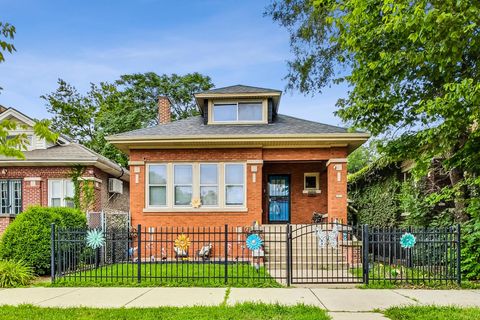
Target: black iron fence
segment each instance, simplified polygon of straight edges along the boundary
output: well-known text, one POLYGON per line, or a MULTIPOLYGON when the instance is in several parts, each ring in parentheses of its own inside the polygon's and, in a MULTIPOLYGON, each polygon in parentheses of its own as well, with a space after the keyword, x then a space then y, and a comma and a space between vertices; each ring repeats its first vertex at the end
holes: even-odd
POLYGON ((219 227, 143 227, 104 230, 92 229, 63 229, 52 226, 51 266, 52 282, 79 285, 92 283, 111 284, 192 285, 219 286, 225 285, 256 286, 274 286, 304 283, 374 283, 379 282, 399 284, 404 283, 415 284, 437 282, 460 282, 460 227, 427 229, 411 228, 376 228, 324 222, 319 224, 297 225, 270 225, 242 227, 223 226, 219 227))
POLYGON ((443 283, 454 282, 461 283, 461 274, 460 265, 461 261, 460 244, 460 224, 454 227, 422 228, 418 227, 394 228, 363 227, 363 275, 365 283, 405 283, 412 284, 443 283))

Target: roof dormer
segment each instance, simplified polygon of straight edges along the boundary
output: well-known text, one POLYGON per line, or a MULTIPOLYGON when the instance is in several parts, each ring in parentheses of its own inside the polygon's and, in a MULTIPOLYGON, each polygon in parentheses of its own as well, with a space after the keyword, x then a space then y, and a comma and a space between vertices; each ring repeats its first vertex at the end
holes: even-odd
POLYGON ((263 124, 271 123, 278 112, 278 107, 281 95, 281 91, 277 90, 262 88, 240 85, 214 89, 195 94, 195 98, 204 119, 204 124, 263 124))

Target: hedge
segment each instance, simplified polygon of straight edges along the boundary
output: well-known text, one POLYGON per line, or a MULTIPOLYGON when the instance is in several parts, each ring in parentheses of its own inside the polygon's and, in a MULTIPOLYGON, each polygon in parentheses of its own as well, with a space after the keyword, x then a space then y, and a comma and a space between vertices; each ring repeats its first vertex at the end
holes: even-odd
POLYGON ((79 228, 86 227, 86 217, 84 213, 79 210, 70 208, 60 208, 30 207, 25 211, 18 215, 14 221, 8 226, 0 241, 0 258, 7 260, 23 261, 34 269, 35 273, 39 275, 44 275, 49 273, 50 267, 50 249, 51 245, 50 240, 51 224, 55 223, 58 227, 79 228))

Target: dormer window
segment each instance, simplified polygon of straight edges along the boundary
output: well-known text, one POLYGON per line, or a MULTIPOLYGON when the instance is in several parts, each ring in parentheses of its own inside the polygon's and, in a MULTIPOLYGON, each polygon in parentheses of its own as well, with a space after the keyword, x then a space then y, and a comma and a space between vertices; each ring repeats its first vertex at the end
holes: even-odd
POLYGON ((238 102, 214 102, 212 108, 211 117, 212 123, 262 123, 266 122, 266 104, 262 101, 240 101, 238 102))

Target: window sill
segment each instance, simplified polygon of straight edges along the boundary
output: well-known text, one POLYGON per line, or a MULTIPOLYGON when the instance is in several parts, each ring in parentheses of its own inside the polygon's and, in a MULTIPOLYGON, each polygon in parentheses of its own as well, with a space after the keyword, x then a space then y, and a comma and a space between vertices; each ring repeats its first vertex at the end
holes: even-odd
POLYGON ((144 208, 143 211, 145 213, 198 213, 196 212, 205 213, 214 213, 218 212, 223 213, 229 213, 248 212, 248 208, 242 207, 221 207, 223 208, 215 207, 201 207, 199 208, 144 208))
POLYGON ((301 193, 306 194, 312 193, 319 194, 321 193, 321 190, 319 189, 315 190, 302 190, 304 191, 301 193))
POLYGON ((0 213, 0 218, 14 218, 18 215, 17 214, 5 213, 0 213))

